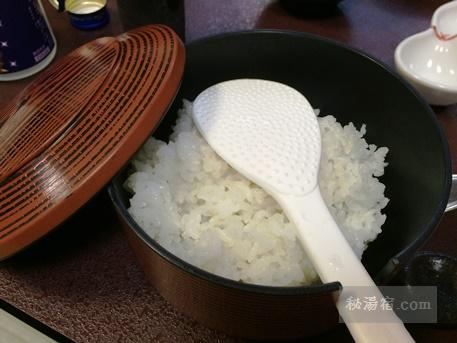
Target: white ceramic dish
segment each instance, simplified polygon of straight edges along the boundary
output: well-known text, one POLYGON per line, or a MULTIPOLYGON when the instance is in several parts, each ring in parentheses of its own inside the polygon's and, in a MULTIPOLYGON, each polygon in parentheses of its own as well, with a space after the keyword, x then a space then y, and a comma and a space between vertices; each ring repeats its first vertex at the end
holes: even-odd
POLYGON ((431 27, 424 31, 409 37, 402 41, 397 47, 395 53, 395 62, 397 71, 411 83, 425 98, 431 105, 449 105, 457 102, 457 1, 452 1, 439 7, 434 13, 431 23, 431 27))

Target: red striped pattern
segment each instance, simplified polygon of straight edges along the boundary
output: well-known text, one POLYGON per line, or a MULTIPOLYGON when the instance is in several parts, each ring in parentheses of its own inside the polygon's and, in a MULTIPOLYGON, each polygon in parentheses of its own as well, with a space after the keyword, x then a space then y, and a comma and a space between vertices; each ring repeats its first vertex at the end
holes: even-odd
POLYGON ((15 101, 16 106, 9 106, 0 118, 6 118, 0 128, 0 258, 4 258, 23 248, 46 233, 67 218, 99 191, 128 160, 152 131, 166 110, 176 91, 182 74, 184 61, 184 49, 178 37, 165 26, 148 26, 120 36, 116 39, 103 39, 92 42, 74 51, 30 86, 15 101))

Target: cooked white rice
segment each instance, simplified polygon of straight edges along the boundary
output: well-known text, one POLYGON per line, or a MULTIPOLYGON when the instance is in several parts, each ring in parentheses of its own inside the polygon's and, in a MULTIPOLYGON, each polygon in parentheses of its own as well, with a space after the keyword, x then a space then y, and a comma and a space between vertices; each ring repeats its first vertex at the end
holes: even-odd
MULTIPOLYGON (((259 187, 242 176, 216 155, 200 135, 192 122, 191 113, 192 103, 184 100, 184 108, 180 111, 176 126, 168 144, 153 138, 148 140, 133 160, 134 172, 125 183, 126 188, 133 194, 129 211, 138 224, 163 247, 182 259, 209 272, 228 278, 249 283, 278 286, 286 286, 310 284, 318 280, 318 276, 299 243, 295 227, 289 221, 277 203, 259 187)), ((364 137, 365 125, 358 131, 352 123, 343 127, 331 116, 318 118, 322 136, 322 156, 319 181, 324 200, 359 258, 368 244, 380 233, 386 216, 380 213, 389 200, 384 196, 384 185, 376 178, 382 175, 386 164, 384 160, 388 149, 366 144, 364 137)))

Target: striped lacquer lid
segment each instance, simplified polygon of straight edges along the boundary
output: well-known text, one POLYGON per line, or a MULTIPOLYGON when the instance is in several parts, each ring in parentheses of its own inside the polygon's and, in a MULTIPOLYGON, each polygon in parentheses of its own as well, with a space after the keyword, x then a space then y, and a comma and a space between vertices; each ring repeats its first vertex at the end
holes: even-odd
POLYGON ((183 44, 174 32, 166 26, 150 25, 126 33, 116 38, 101 38, 82 46, 65 57, 48 69, 0 112, 0 259, 7 258, 46 234, 74 213, 102 188, 131 157, 157 126, 177 92, 183 72, 185 56, 183 44))

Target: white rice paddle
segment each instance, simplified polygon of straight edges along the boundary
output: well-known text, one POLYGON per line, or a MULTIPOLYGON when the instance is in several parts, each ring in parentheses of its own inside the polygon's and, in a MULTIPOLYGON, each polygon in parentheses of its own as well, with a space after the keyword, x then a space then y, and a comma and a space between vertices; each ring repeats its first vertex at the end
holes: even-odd
MULTIPOLYGON (((209 144, 222 158, 243 175, 257 184, 274 197, 284 210, 290 221, 296 225, 303 246, 323 282, 339 281, 343 287, 343 291, 335 301, 339 312, 356 342, 414 342, 401 321, 392 310, 383 310, 382 317, 384 322, 360 322, 360 311, 356 318, 356 311, 348 305, 348 298, 363 300, 367 293, 359 291, 357 286, 369 286, 369 296, 376 296, 376 301, 380 302, 382 295, 346 240, 323 202, 318 185, 318 174, 321 150, 321 139, 317 119, 311 106, 304 96, 289 86, 270 81, 251 79, 241 79, 219 83, 203 91, 196 99, 193 105, 193 119, 198 129, 209 144)), ((378 305, 376 311, 381 311, 378 305)))

